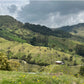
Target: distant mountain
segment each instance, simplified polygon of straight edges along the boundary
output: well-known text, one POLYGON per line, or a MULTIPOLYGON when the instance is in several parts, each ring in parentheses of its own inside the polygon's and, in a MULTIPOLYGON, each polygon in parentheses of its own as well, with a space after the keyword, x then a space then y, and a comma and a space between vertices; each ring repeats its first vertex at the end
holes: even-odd
POLYGON ((60 30, 58 30, 54 31, 49 28, 45 26, 38 25, 27 23, 24 24, 18 21, 12 17, 10 16, 0 16, 0 37, 7 39, 5 40, 13 41, 17 41, 21 43, 28 43, 35 46, 43 46, 53 48, 57 50, 61 50, 65 52, 70 49, 73 49, 74 46, 72 47, 69 47, 70 44, 72 46, 72 44, 76 45, 71 41, 67 39, 72 37, 72 35, 66 32, 64 32, 60 30), (68 44, 69 42, 69 46, 68 44))
POLYGON ((34 32, 39 33, 45 35, 49 35, 50 37, 50 35, 58 37, 66 38, 70 38, 72 35, 68 33, 61 30, 58 30, 54 31, 51 29, 45 26, 38 25, 27 23, 25 23, 24 26, 24 28, 31 30, 34 32))
POLYGON ((23 42, 29 42, 30 38, 31 38, 36 34, 30 30, 26 29, 28 30, 24 29, 23 24, 24 26, 24 24, 18 21, 12 17, 7 15, 5 16, 0 16, 0 37, 2 37, 8 40, 16 41, 23 42))
MULTIPOLYGON (((27 23, 24 24, 18 21, 12 17, 10 16, 0 16, 0 39, 1 37, 7 39, 5 40, 9 40, 6 42, 10 41, 9 45, 10 45, 11 47, 11 42, 12 40, 15 44, 16 41, 18 41, 22 47, 23 51, 22 49, 23 52, 24 50, 28 53, 30 52, 25 50, 27 49, 24 49, 24 48, 23 44, 25 43, 30 44, 35 46, 33 47, 38 46, 43 46, 48 47, 45 49, 49 48, 49 50, 50 50, 54 49, 59 51, 62 52, 74 54, 75 53, 75 49, 77 44, 81 44, 82 46, 82 43, 75 41, 72 40, 81 40, 81 38, 84 43, 84 39, 79 37, 74 36, 69 33, 62 30, 60 29, 62 28, 55 30, 53 30, 45 26, 38 25, 27 23)), ((2 45, 6 46, 4 47, 9 46, 5 44, 4 40, 3 42, 1 41, 0 41, 1 45, 2 45)), ((22 50, 20 49, 17 51, 17 48, 20 48, 18 46, 16 49, 15 47, 15 49, 18 53, 19 52, 22 50)), ((7 50, 10 50, 10 47, 7 47, 7 50)), ((40 52, 39 51, 38 55, 35 56, 39 56, 40 52)), ((0 48, 3 50, 5 49, 0 48)), ((31 53, 34 52, 33 50, 31 53)), ((42 49, 38 50, 41 51, 41 50, 42 49)), ((46 52, 46 50, 43 51, 46 52)), ((17 46, 17 44, 15 45, 17 46)), ((79 45, 78 47, 80 47, 79 45)), ((32 48, 31 46, 30 48, 32 48)), ((19 55, 20 57, 20 54, 19 55)), ((51 54, 50 55, 51 57, 51 54)))
POLYGON ((53 48, 51 47, 55 48, 54 49, 66 51, 67 50, 72 49, 72 48, 68 46, 70 45, 72 45, 72 41, 71 41, 68 39, 82 41, 84 42, 84 38, 81 38, 77 36, 74 36, 68 33, 69 32, 65 32, 62 30, 55 30, 55 31, 45 26, 38 25, 27 23, 24 24, 18 21, 12 17, 10 16, 0 16, 0 37, 4 38, 11 41, 17 41, 23 43, 27 43, 31 44, 35 46, 45 46, 53 48), (69 45, 68 44, 69 42, 69 45), (62 49, 59 49, 60 48, 62 49))
POLYGON ((18 21, 12 17, 7 15, 5 16, 0 16, 0 37, 2 37, 9 40, 17 41, 22 42, 26 42, 30 43, 30 41, 33 37, 37 37, 39 34, 44 36, 45 38, 46 34, 48 36, 52 36, 50 35, 63 38, 70 38, 72 35, 66 32, 59 30, 54 31, 49 28, 45 26, 38 25, 27 23, 23 24, 23 23, 18 21))
POLYGON ((79 24, 71 26, 66 26, 56 29, 53 30, 60 30, 71 33, 73 35, 79 36, 83 37, 84 35, 84 23, 79 23, 79 24))
POLYGON ((22 26, 22 23, 19 21, 18 21, 12 17, 7 15, 3 16, 1 14, 0 19, 0 27, 3 26, 8 26, 6 27, 12 26, 16 26, 14 25, 21 26, 22 26))
POLYGON ((66 32, 59 30, 54 31, 49 28, 45 26, 38 25, 27 23, 24 24, 18 21, 12 17, 10 16, 0 16, 0 37, 4 38, 11 41, 17 41, 23 43, 27 43, 31 44, 35 46, 45 46, 49 47, 47 46, 53 47, 51 46, 55 44, 54 43, 53 40, 54 40, 57 41, 58 39, 63 38, 67 38, 65 39, 70 38, 71 38, 72 35, 66 32), (52 39, 53 37, 57 37, 59 38, 56 40, 56 38, 55 38, 52 40, 52 39), (52 44, 51 41, 50 43, 51 39, 52 41, 52 44))

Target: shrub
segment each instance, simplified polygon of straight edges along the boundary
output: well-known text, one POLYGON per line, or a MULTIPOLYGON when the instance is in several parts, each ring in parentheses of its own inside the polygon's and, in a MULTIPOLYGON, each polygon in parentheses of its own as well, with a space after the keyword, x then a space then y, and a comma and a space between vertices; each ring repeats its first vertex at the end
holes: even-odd
POLYGON ((68 60, 68 57, 64 57, 64 60, 68 60))
POLYGON ((84 58, 80 60, 82 61, 83 62, 84 62, 84 58))
POLYGON ((76 66, 77 64, 76 60, 74 60, 74 64, 72 65, 76 66))
POLYGON ((76 45, 76 53, 84 57, 84 45, 76 45))
POLYGON ((70 61, 73 61, 73 56, 70 56, 70 61))
POLYGON ((9 64, 7 56, 3 53, 0 52, 0 69, 3 70, 11 70, 11 68, 9 64))
POLYGON ((80 69, 80 75, 84 76, 84 66, 81 66, 80 69))
POLYGON ((11 67, 11 70, 17 70, 19 68, 20 64, 19 62, 11 60, 9 60, 9 63, 11 67))

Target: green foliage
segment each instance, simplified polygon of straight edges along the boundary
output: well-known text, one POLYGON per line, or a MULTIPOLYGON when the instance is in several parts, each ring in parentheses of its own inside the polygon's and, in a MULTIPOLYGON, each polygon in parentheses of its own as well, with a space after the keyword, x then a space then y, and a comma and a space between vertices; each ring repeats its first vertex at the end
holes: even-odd
POLYGON ((73 56, 70 56, 70 61, 73 61, 73 56))
MULTIPOLYGON (((75 55, 74 53, 74 55, 70 55, 70 52, 69 54, 56 50, 52 48, 46 47, 37 46, 33 46, 29 44, 25 43, 20 43, 12 41, 9 41, 2 38, 0 38, 1 43, 0 44, 1 48, 0 46, 0 50, 5 50, 2 52, 6 52, 7 53, 7 57, 10 59, 20 59, 24 60, 28 63, 33 64, 44 66, 52 64, 55 64, 55 61, 60 60, 61 61, 62 60, 67 66, 67 64, 72 65, 74 64, 74 60, 76 60, 79 65, 82 63, 84 63, 80 60, 84 57, 79 56, 81 57, 75 55), (70 56, 73 56, 73 60, 71 62, 70 60, 70 56), (31 55, 29 58, 28 55, 31 55)), ((57 48, 59 48, 60 44, 57 44, 57 48)), ((59 41, 60 42, 62 39, 59 40, 59 41)), ((56 49, 56 46, 55 47, 56 49)), ((61 50, 61 47, 60 48, 61 50)))
POLYGON ((84 42, 84 23, 78 23, 80 24, 69 26, 65 26, 60 28, 54 29, 52 30, 56 31, 59 30, 60 31, 61 30, 68 33, 72 34, 71 38, 69 39, 76 40, 82 42, 84 42))
POLYGON ((0 52, 0 70, 6 70, 11 71, 9 70, 14 70, 18 69, 18 68, 20 65, 20 63, 16 61, 10 60, 9 61, 7 57, 4 53, 0 52))
POLYGON ((48 47, 53 48, 62 52, 69 53, 74 53, 75 52, 75 48, 76 44, 79 44, 74 42, 76 41, 74 41, 64 38, 59 38, 51 36, 49 36, 48 45, 48 47))
POLYGON ((75 60, 74 59, 74 64, 72 65, 76 66, 77 65, 77 61, 75 60))
POLYGON ((7 54, 8 59, 10 59, 12 57, 13 53, 9 50, 8 49, 7 54))
POLYGON ((84 45, 77 45, 76 48, 76 53, 84 57, 84 45))
POLYGON ((71 59, 69 59, 72 54, 74 58, 74 55, 78 53, 75 53, 75 49, 77 44, 81 44, 82 46, 82 43, 74 41, 73 41, 67 38, 73 37, 72 36, 72 35, 68 33, 64 32, 58 30, 54 31, 44 26, 30 24, 28 23, 23 24, 19 22, 13 18, 9 16, 1 16, 2 20, 0 20, 0 37, 2 37, 8 40, 5 40, 5 42, 1 40, 0 41, 0 45, 3 45, 2 49, 1 47, 0 49, 6 51, 4 52, 8 52, 7 53, 8 58, 18 59, 22 59, 29 63, 33 64, 37 64, 42 66, 51 65, 49 64, 54 64, 56 60, 63 60, 67 66, 67 64, 72 65, 74 64, 74 60, 77 60, 77 63, 80 64, 81 64, 81 58, 77 57, 76 57, 73 61, 71 57, 71 59), (27 43, 31 43, 32 45, 27 44, 27 43), (27 56, 30 54, 31 52, 31 56, 27 56), (63 37, 64 38, 59 38, 59 37, 63 37), (41 46, 46 46, 44 47, 40 47, 41 46), (19 41, 21 43, 18 43, 19 41), (11 41, 6 41, 9 40, 11 41), (17 40, 18 42, 16 42, 17 40), (38 45, 39 47, 37 47, 38 45), (10 50, 9 48, 10 46, 10 50), (33 45, 35 46, 32 46, 33 45), (69 54, 66 54, 67 53, 69 54))
POLYGON ((27 55, 29 56, 23 55, 21 58, 21 59, 27 61, 25 62, 30 63, 30 61, 32 58, 31 54, 31 53, 27 55))
POLYGON ((17 41, 23 43, 27 42, 25 41, 27 40, 22 39, 18 36, 10 32, 8 32, 4 30, 2 31, 0 31, 0 36, 6 39, 13 41, 17 41))
POLYGON ((79 78, 81 77, 76 78, 75 76, 69 75, 63 75, 65 74, 61 75, 56 74, 52 75, 45 73, 30 73, 16 72, 10 72, 12 71, 8 72, 0 71, 1 78, 0 83, 1 84, 75 84, 73 83, 78 84, 83 84, 84 82, 83 77, 79 78))
POLYGON ((84 75, 84 66, 81 66, 80 68, 80 72, 79 72, 83 77, 84 75))
POLYGON ((0 30, 0 37, 2 37, 8 40, 13 41, 17 41, 23 43, 29 43, 35 46, 43 46, 53 48, 61 51, 64 52, 68 53, 69 52, 74 53, 75 51, 75 46, 77 43, 70 41, 72 40, 66 39, 69 38, 74 37, 70 34, 59 30, 51 30, 51 29, 44 26, 36 25, 27 23, 23 24, 20 22, 19 22, 13 18, 9 16, 0 16, 0 18, 3 20, 0 20, 0 25, 1 23, 0 30), (56 38, 58 37, 63 37, 61 38, 56 38))
POLYGON ((84 58, 80 60, 83 62, 84 64, 84 58))
POLYGON ((20 63, 18 61, 10 60, 9 59, 9 63, 11 67, 11 70, 13 70, 17 71, 20 66, 20 63))
POLYGON ((65 26, 58 29, 56 30, 62 30, 68 32, 69 32, 74 35, 78 36, 82 36, 80 37, 84 36, 84 23, 78 23, 80 24, 69 26, 65 26))
POLYGON ((26 23, 25 22, 24 28, 29 29, 35 32, 45 35, 51 35, 64 38, 70 38, 72 35, 66 32, 60 30, 59 32, 59 30, 53 31, 51 31, 53 30, 45 26, 37 25, 26 23))
POLYGON ((3 53, 0 52, 0 69, 3 70, 11 70, 11 68, 8 61, 7 56, 3 53))
POLYGON ((33 37, 30 41, 31 45, 38 46, 46 46, 47 48, 48 44, 48 36, 39 35, 35 37, 33 37))

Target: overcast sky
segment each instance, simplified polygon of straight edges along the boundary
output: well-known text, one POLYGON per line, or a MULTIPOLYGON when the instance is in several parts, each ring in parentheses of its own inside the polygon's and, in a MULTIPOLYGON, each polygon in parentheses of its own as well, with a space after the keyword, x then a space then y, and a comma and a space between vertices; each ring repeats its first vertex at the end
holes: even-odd
POLYGON ((14 17, 20 21, 22 22, 26 22, 38 24, 45 25, 52 28, 55 28, 68 25, 72 25, 80 23, 83 23, 84 21, 84 1, 82 0, 0 0, 0 15, 10 15, 14 17))

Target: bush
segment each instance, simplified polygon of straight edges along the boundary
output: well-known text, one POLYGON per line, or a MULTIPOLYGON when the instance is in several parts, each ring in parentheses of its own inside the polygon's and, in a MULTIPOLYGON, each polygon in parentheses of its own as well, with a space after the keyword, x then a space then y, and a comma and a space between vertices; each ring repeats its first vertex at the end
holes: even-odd
POLYGON ((73 56, 70 56, 70 61, 73 61, 73 56))
POLYGON ((3 53, 0 52, 0 69, 3 70, 11 70, 11 68, 9 64, 7 56, 3 53))
POLYGON ((10 60, 9 59, 9 63, 11 67, 11 70, 18 70, 18 69, 20 65, 20 63, 16 61, 10 60))
POLYGON ((72 65, 76 66, 77 64, 76 60, 74 60, 74 64, 72 65))
POLYGON ((81 66, 80 69, 80 75, 84 76, 84 66, 81 66))
POLYGON ((80 60, 82 61, 83 62, 84 62, 84 58, 80 60))
POLYGON ((84 45, 76 45, 76 53, 84 57, 84 45))

